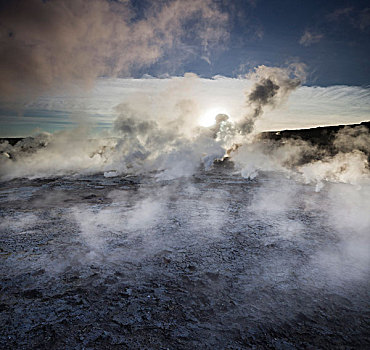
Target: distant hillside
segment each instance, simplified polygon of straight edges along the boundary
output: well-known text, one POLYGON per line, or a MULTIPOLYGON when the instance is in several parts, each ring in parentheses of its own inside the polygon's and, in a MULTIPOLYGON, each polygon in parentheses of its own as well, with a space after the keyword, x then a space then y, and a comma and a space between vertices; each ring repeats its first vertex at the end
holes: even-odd
POLYGON ((345 125, 329 126, 306 129, 294 130, 287 130, 276 132, 264 132, 259 135, 258 136, 260 140, 269 140, 279 145, 294 140, 307 142, 313 146, 317 147, 315 153, 309 152, 302 157, 300 163, 306 163, 315 160, 321 159, 328 155, 333 156, 340 152, 346 153, 357 150, 362 152, 367 155, 370 164, 370 122, 368 121, 359 124, 345 125))
POLYGON ((366 121, 359 124, 345 125, 328 126, 312 128, 307 129, 291 130, 285 130, 277 132, 262 132, 259 136, 263 139, 268 139, 278 141, 285 139, 299 139, 310 142, 313 144, 318 145, 324 147, 332 145, 337 133, 342 129, 346 127, 349 128, 353 128, 361 126, 366 127, 370 132, 370 121, 366 121))

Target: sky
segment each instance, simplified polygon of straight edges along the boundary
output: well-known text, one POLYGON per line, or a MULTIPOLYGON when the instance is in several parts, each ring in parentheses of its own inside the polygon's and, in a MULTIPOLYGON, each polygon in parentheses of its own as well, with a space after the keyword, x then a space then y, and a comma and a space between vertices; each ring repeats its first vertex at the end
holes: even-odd
POLYGON ((259 66, 279 67, 300 80, 301 84, 278 108, 267 109, 255 125, 260 130, 276 130, 359 122, 370 119, 370 59, 370 6, 367 1, 235 0, 172 0, 144 1, 128 0, 1 0, 0 5, 0 137, 24 136, 43 131, 52 132, 72 127, 81 122, 94 124, 96 131, 107 131, 117 115, 117 106, 123 103, 151 108, 155 116, 161 113, 173 113, 179 100, 187 99, 196 105, 194 119, 201 124, 207 124, 204 120, 212 113, 227 113, 232 119, 239 120, 247 111, 246 97, 253 84, 253 73, 259 66), (151 97, 150 103, 142 96, 151 97))

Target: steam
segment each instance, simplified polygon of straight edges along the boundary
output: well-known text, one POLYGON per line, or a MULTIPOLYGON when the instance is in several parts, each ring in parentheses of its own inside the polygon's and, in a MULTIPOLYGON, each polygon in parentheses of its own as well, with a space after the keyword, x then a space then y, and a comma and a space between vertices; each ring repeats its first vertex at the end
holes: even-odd
POLYGON ((345 127, 339 130, 336 134, 332 144, 334 151, 329 149, 322 160, 313 161, 298 168, 298 170, 303 176, 305 183, 316 183, 316 189, 319 190, 323 187, 325 181, 358 185, 364 184, 368 183, 370 176, 370 172, 368 160, 370 153, 369 143, 370 139, 370 134, 369 129, 364 126, 351 127, 345 127))
POLYGON ((114 166, 120 173, 131 172, 138 172, 159 171, 158 178, 164 180, 193 175, 202 163, 208 170, 215 159, 224 157, 225 150, 220 143, 213 139, 212 134, 206 130, 200 129, 192 129, 185 117, 191 118, 192 108, 183 109, 183 105, 192 106, 188 101, 181 101, 174 107, 179 111, 172 119, 152 120, 152 116, 136 112, 128 105, 119 106, 120 115, 115 122, 115 130, 120 136, 116 149, 118 156, 114 161, 114 166))
POLYGON ((93 138, 90 134, 88 127, 82 126, 76 129, 50 134, 42 134, 22 140, 14 146, 6 142, 1 144, 1 165, 0 175, 3 180, 19 177, 27 177, 32 178, 79 174, 90 174, 104 171, 108 176, 120 174, 143 174, 156 171, 158 179, 172 179, 194 174, 202 166, 210 170, 214 160, 222 158, 226 152, 222 141, 215 139, 213 134, 210 130, 189 125, 184 117, 192 111, 180 111, 174 120, 165 119, 159 120, 150 115, 141 112, 128 105, 124 104, 119 106, 119 115, 115 121, 113 133, 108 138, 93 138))
POLYGON ((222 114, 215 116, 214 125, 207 128, 198 126, 197 121, 203 108, 199 101, 192 96, 192 90, 197 88, 202 82, 195 74, 187 74, 182 78, 170 79, 166 87, 149 96, 145 93, 135 92, 115 109, 116 119, 110 133, 103 138, 90 137, 90 125, 82 125, 76 129, 52 134, 41 134, 32 138, 27 138, 12 146, 6 142, 0 145, 1 178, 5 180, 17 177, 44 177, 63 175, 103 173, 108 177, 130 174, 153 174, 158 181, 193 176, 200 168, 211 172, 214 161, 228 155, 245 178, 254 179, 262 172, 279 172, 307 184, 313 184, 318 192, 328 182, 341 182, 355 184, 361 184, 367 181, 369 174, 368 158, 369 152, 369 133, 367 127, 342 128, 327 147, 322 147, 300 139, 290 139, 279 142, 256 137, 255 126, 265 112, 281 106, 304 79, 304 66, 296 64, 285 68, 259 66, 251 76, 256 82, 247 93, 247 107, 249 111, 244 118, 222 114))
POLYGON ((71 175, 77 173, 91 173, 102 171, 108 160, 109 155, 115 144, 114 140, 106 139, 89 140, 89 128, 81 126, 75 129, 64 131, 52 134, 40 134, 33 137, 26 138, 13 146, 6 142, 1 144, 2 152, 0 160, 1 164, 0 177, 4 180, 21 177, 35 178, 55 176, 71 175))
POLYGON ((171 251, 184 244, 220 239, 222 227, 227 219, 224 212, 225 201, 223 192, 219 190, 211 190, 204 193, 188 182, 175 181, 164 185, 141 185, 135 192, 116 190, 109 193, 108 197, 112 199, 111 203, 103 208, 96 208, 81 205, 72 208, 69 215, 69 220, 76 223, 79 229, 80 238, 87 250, 78 257, 80 263, 127 262, 141 262, 146 259, 154 257, 164 251, 171 251), (197 237, 192 236, 194 231, 200 232, 197 237))
POLYGON ((246 116, 242 122, 238 125, 241 134, 248 134, 252 132, 256 121, 264 112, 265 107, 275 108, 282 104, 288 97, 291 92, 298 88, 305 76, 304 65, 300 64, 292 65, 285 69, 283 68, 260 66, 250 76, 253 80, 257 80, 251 92, 248 93, 247 98, 247 105, 251 108, 252 112, 246 116))
POLYGON ((366 154, 370 154, 370 136, 369 129, 364 126, 358 126, 353 128, 347 127, 342 128, 344 129, 339 130, 333 143, 334 147, 338 150, 344 152, 350 152, 353 150, 357 150, 366 154))
POLYGON ((76 84, 84 87, 91 86, 97 76, 128 76, 144 66, 148 66, 156 62, 162 57, 175 51, 180 52, 177 62, 186 59, 186 52, 180 48, 188 43, 186 25, 191 20, 196 20, 197 25, 192 27, 193 44, 201 48, 200 55, 207 55, 216 43, 221 43, 227 36, 226 28, 227 15, 221 12, 212 0, 173 1, 156 3, 144 10, 144 15, 140 18, 129 1, 85 0, 55 0, 51 1, 31 0, 22 0, 15 2, 9 2, 2 8, 0 18, 1 27, 0 32, 0 94, 9 100, 27 98, 46 92, 55 92, 65 88, 69 89, 76 84))
POLYGON ((336 285, 350 281, 361 281, 368 278, 370 262, 369 258, 370 242, 370 222, 368 213, 370 209, 369 193, 370 189, 370 185, 368 181, 360 186, 355 186, 348 184, 338 183, 330 186, 327 193, 326 198, 321 207, 325 206, 326 221, 336 235, 337 243, 329 246, 316 253, 312 258, 312 264, 313 268, 324 272, 327 282, 336 285))
POLYGON ((256 141, 253 143, 243 145, 231 154, 232 158, 243 177, 253 179, 262 172, 280 172, 301 182, 315 185, 316 191, 320 191, 324 186, 326 182, 339 183, 345 183, 355 185, 359 185, 368 183, 370 176, 368 159, 368 155, 354 148, 347 152, 343 151, 349 146, 347 145, 342 149, 338 150, 334 155, 327 149, 319 149, 317 146, 305 141, 295 141, 288 140, 281 145, 270 142, 256 141))
MULTIPOLYGON (((25 213, 25 214, 10 216, 3 218, 0 222, 0 230, 4 231, 8 229, 17 234, 22 234, 34 227, 38 223, 40 222, 40 218, 36 215, 32 213, 25 213)), ((15 200, 14 196, 11 196, 6 199, 9 200, 15 200)))
POLYGON ((299 168, 300 173, 301 172, 306 183, 317 183, 317 189, 322 188, 322 181, 339 182, 353 184, 360 184, 363 182, 368 180, 370 175, 368 165, 367 157, 362 153, 357 151, 346 153, 339 153, 332 158, 328 158, 307 164, 299 168))

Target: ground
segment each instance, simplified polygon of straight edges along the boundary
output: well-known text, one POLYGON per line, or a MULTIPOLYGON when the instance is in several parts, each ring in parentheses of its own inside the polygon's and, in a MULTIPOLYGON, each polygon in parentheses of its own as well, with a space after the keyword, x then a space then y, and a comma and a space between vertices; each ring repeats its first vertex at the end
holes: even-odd
POLYGON ((332 259, 334 252, 340 252, 342 238, 328 217, 330 184, 317 194, 312 186, 298 183, 281 174, 265 173, 252 180, 242 178, 229 166, 221 165, 207 172, 202 171, 190 178, 170 181, 156 181, 155 175, 106 178, 102 175, 70 176, 45 179, 19 179, 1 183, 1 246, 0 347, 4 349, 354 349, 370 348, 369 280, 366 267, 332 259))

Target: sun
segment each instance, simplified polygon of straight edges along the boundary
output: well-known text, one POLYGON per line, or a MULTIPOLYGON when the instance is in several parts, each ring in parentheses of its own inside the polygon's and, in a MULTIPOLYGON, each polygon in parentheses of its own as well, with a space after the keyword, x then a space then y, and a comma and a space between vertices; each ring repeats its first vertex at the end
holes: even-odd
POLYGON ((203 127, 209 127, 215 124, 215 119, 218 114, 224 114, 229 115, 228 111, 225 108, 221 107, 212 107, 214 108, 207 109, 200 117, 198 121, 199 125, 203 127))

